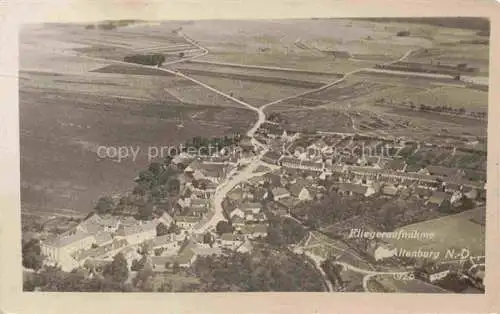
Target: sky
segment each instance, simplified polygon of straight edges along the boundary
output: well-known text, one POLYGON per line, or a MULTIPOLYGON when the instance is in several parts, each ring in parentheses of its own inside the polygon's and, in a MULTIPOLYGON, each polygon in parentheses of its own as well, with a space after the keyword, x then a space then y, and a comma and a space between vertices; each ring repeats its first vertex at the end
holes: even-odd
POLYGON ((212 19, 290 18, 371 16, 375 17, 392 16, 441 16, 466 16, 482 14, 489 15, 492 8, 497 6, 493 0, 381 0, 377 1, 371 0, 8 0, 8 17, 24 23, 43 22, 80 22, 116 19, 171 20, 212 19))

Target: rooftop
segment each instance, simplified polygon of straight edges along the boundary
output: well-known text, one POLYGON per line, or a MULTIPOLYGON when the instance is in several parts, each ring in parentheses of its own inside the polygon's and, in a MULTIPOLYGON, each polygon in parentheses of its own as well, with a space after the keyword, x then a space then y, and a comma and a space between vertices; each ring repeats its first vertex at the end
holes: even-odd
POLYGON ((72 232, 69 232, 49 241, 45 242, 44 244, 54 247, 60 248, 65 247, 72 244, 87 238, 94 238, 94 235, 87 233, 79 231, 72 230, 72 232))
POLYGON ((119 236, 126 236, 139 233, 155 231, 156 229, 156 222, 154 221, 146 221, 148 222, 144 222, 133 225, 120 225, 120 226, 117 230, 116 234, 119 236))
POLYGON ((451 198, 451 195, 445 192, 439 191, 434 191, 429 199, 430 204, 431 203, 440 205, 442 202, 451 198))
POLYGON ((339 190, 353 192, 353 193, 362 194, 364 195, 367 192, 368 188, 368 187, 360 185, 348 183, 339 183, 338 186, 339 190))
POLYGON ((267 233, 267 225, 263 224, 252 224, 250 225, 246 225, 242 227, 241 232, 244 234, 267 233))

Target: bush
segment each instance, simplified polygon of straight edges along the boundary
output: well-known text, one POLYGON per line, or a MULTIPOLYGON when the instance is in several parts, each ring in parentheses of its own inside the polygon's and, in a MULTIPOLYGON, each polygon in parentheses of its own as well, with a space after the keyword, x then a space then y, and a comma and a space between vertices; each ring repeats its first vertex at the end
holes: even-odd
POLYGON ((137 54, 138 55, 133 55, 125 56, 124 59, 125 62, 136 63, 146 65, 153 65, 151 66, 161 65, 165 60, 165 56, 161 54, 147 54, 143 55, 137 54))

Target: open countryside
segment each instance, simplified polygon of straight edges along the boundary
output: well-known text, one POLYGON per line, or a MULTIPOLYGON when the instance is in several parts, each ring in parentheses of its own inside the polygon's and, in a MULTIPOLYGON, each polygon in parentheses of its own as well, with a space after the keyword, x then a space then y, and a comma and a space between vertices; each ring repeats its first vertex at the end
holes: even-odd
POLYGON ((106 21, 89 24, 50 24, 24 25, 20 37, 20 116, 24 291, 217 292, 301 291, 350 292, 485 293, 485 233, 489 31, 488 20, 467 18, 425 18, 421 19, 321 19, 241 21, 173 21, 155 22, 136 20, 106 21))

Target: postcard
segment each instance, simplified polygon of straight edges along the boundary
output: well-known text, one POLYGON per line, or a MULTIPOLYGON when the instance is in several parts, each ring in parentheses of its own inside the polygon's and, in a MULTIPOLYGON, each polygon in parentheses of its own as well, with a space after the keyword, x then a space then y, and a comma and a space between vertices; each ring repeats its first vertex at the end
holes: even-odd
POLYGON ((456 1, 438 2, 378 1, 367 4, 356 1, 258 2, 213 0, 201 2, 73 1, 56 8, 55 2, 11 4, 5 8, 2 31, 2 88, 6 95, 2 120, 3 167, 1 229, 2 248, 0 308, 7 313, 75 313, 156 311, 164 313, 310 313, 355 312, 491 313, 498 305, 498 249, 498 158, 494 80, 494 2, 456 1))

